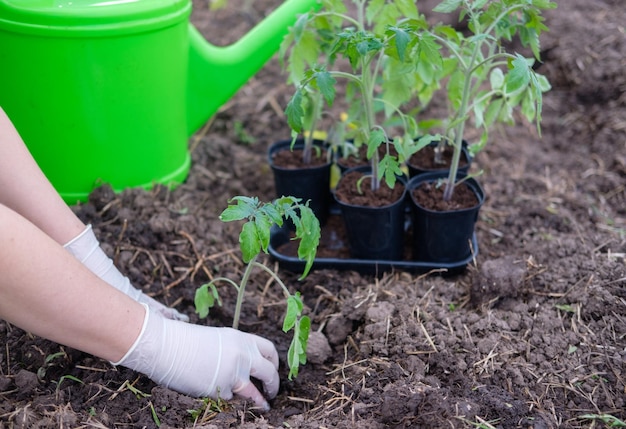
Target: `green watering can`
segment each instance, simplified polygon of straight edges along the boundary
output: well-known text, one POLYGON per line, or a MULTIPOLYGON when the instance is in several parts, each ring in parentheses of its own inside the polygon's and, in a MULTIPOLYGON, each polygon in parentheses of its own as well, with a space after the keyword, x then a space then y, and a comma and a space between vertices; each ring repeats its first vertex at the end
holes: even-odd
POLYGON ((230 46, 218 47, 209 44, 189 21, 191 0, 0 0, 0 104, 14 123, 39 165, 65 201, 71 204, 86 200, 90 192, 100 183, 109 183, 117 192, 129 187, 149 188, 157 183, 174 184, 183 182, 191 166, 187 139, 204 124, 277 51, 282 39, 299 14, 318 6, 316 0, 287 0, 240 40, 230 46))

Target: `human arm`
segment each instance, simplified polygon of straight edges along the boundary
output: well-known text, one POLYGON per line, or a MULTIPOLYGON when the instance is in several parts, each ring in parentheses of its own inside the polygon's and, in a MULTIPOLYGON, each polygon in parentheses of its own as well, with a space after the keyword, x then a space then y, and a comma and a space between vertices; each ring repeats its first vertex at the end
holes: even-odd
POLYGON ((34 334, 142 372, 157 382, 186 394, 228 398, 231 392, 252 400, 260 407, 267 408, 267 402, 250 381, 251 375, 264 381, 268 397, 275 395, 278 389, 278 360, 275 348, 270 342, 249 334, 224 328, 210 328, 166 319, 112 287, 95 275, 54 241, 26 219, 0 203, 0 317, 34 334))
POLYGON ((86 226, 64 202, 39 168, 13 125, 0 107, 0 203, 11 209, 27 219, 59 244, 63 244, 66 249, 95 274, 108 283, 140 303, 146 303, 152 309, 171 319, 189 321, 187 316, 155 300, 138 289, 132 286, 128 278, 121 274, 113 262, 103 251, 90 226, 86 226))

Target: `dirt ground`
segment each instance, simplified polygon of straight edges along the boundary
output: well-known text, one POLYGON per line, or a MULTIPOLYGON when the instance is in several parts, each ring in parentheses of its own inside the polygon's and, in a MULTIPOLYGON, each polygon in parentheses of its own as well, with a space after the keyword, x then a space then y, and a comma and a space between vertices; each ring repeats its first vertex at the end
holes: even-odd
MULTIPOLYGON (((281 332, 282 296, 263 273, 252 279, 240 328, 274 340, 281 357, 282 387, 268 414, 253 413, 242 400, 205 407, 202 401, 158 386, 142 375, 31 335, 0 320, 0 429, 9 428, 308 428, 572 428, 605 427, 626 422, 626 70, 626 12, 622 0, 568 0, 546 15, 550 30, 542 39, 544 61, 539 70, 548 76, 554 88, 545 97, 542 139, 531 124, 496 131, 472 168, 486 171, 480 179, 487 195, 477 226, 479 254, 462 275, 418 275, 397 270, 377 277, 344 270, 315 270, 301 283, 297 273, 280 270, 289 288, 302 291, 314 331, 308 362, 295 380, 288 381, 285 361, 289 338, 281 332)), ((239 279, 243 270, 237 243, 238 225, 220 223, 218 216, 233 195, 247 195, 273 199, 273 179, 265 158, 268 144, 289 135, 282 111, 289 97, 278 62, 274 58, 190 142, 194 162, 187 182, 176 189, 128 190, 116 196, 106 188, 95 190, 89 203, 74 207, 81 218, 91 224, 122 271, 148 293, 190 315, 192 323, 229 325, 233 311, 233 291, 222 287, 223 306, 201 321, 193 310, 194 289, 216 275, 239 279)), ((211 14, 199 0, 192 19, 211 41, 226 40, 260 18, 269 2, 260 1, 211 14)))

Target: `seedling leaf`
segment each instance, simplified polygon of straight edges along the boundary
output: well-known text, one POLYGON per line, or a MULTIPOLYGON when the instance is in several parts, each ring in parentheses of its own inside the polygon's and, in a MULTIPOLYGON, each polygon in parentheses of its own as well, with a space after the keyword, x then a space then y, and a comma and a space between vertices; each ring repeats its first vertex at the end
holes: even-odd
POLYGON ((261 249, 261 242, 259 239, 259 233, 256 224, 251 222, 248 222, 243 225, 239 238, 240 247, 242 254, 243 261, 246 263, 250 262, 254 257, 260 253, 261 249))

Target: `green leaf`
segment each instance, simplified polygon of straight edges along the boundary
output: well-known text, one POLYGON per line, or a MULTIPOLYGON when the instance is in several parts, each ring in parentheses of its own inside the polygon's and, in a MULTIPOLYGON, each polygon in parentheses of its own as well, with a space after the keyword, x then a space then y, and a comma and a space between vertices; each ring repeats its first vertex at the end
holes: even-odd
POLYGON ((196 290, 194 300, 196 311, 199 315, 200 318, 204 318, 208 316, 210 309, 214 307, 216 302, 221 306, 221 303, 217 289, 214 284, 210 283, 202 285, 196 290))
POLYGON ((368 149, 367 152, 367 158, 370 160, 378 148, 386 139, 385 132, 378 127, 370 132, 369 137, 367 144, 368 149))
POLYGON ((367 2, 366 13, 366 18, 368 22, 373 22, 376 18, 382 11, 385 5, 385 0, 371 0, 367 2))
POLYGON ((402 28, 394 26, 389 28, 390 33, 391 31, 395 37, 395 42, 396 52, 400 61, 404 61, 407 47, 411 39, 409 33, 402 28))
POLYGON ((434 8, 433 9, 434 12, 445 13, 449 13, 453 12, 459 8, 462 3, 462 0, 445 0, 442 2, 434 8))
POLYGON ((504 84, 505 78, 504 74, 500 68, 494 68, 491 73, 490 76, 490 84, 492 89, 495 90, 501 90, 504 84))
POLYGON ((250 262, 254 257, 260 253, 261 249, 261 242, 259 239, 259 233, 256 224, 252 222, 248 222, 243 225, 239 238, 240 247, 242 254, 243 261, 246 263, 250 262))
POLYGON ((420 18, 417 6, 416 4, 417 2, 413 0, 396 0, 395 2, 402 16, 409 19, 419 20, 420 18))
POLYGON ((388 154, 386 154, 380 161, 378 166, 379 174, 383 176, 385 180, 386 185, 390 188, 394 187, 397 180, 397 176, 401 176, 403 173, 401 169, 397 158, 388 154))
POLYGON ((303 98, 301 90, 296 90, 287 105, 285 112, 287 119, 288 124, 292 130, 296 131, 297 133, 301 133, 303 128, 303 121, 304 111, 302 107, 303 98))
POLYGON ((307 346, 311 323, 309 316, 303 316, 296 324, 294 327, 294 335, 287 354, 287 359, 290 370, 288 376, 290 380, 298 375, 300 365, 304 365, 306 362, 306 358, 307 346))
POLYGON ((298 257, 306 261, 305 268, 302 275, 299 278, 302 279, 307 276, 314 262, 321 234, 321 229, 319 221, 311 209, 307 206, 299 206, 300 218, 300 223, 296 227, 296 236, 301 240, 298 249, 298 257))
POLYGON ((257 236, 262 250, 267 253, 270 240, 270 230, 273 223, 268 217, 260 214, 255 217, 255 224, 257 236))
POLYGON ((279 226, 281 226, 283 222, 283 215, 281 211, 273 204, 264 204, 260 210, 265 216, 271 220, 271 222, 275 223, 279 226))
POLYGON ((315 80, 318 88, 329 106, 332 106, 335 98, 335 86, 336 81, 328 71, 324 70, 321 70, 315 73, 315 80))
POLYGON ((255 210, 259 203, 257 197, 248 197, 238 196, 231 199, 230 204, 222 213, 219 218, 222 222, 236 221, 249 218, 253 215, 255 210), (236 204, 232 204, 233 200, 236 204))
POLYGON ((505 90, 505 95, 510 96, 524 89, 528 84, 530 80, 530 68, 526 59, 518 54, 515 59, 511 61, 511 68, 506 75, 505 90))
POLYGON ((303 304, 299 292, 295 292, 297 294, 288 296, 286 300, 286 304, 287 306, 285 315, 283 321, 283 332, 287 332, 292 329, 295 325, 299 316, 300 316, 303 309, 303 304))
POLYGON ((490 103, 485 111, 484 116, 484 124, 485 128, 489 128, 493 124, 495 123, 498 117, 504 101, 502 98, 497 98, 490 103))
POLYGON ((459 109, 461 103, 465 78, 463 73, 458 69, 451 74, 447 87, 448 98, 451 104, 455 110, 459 109))

